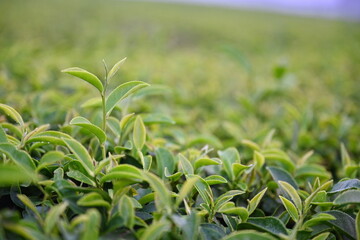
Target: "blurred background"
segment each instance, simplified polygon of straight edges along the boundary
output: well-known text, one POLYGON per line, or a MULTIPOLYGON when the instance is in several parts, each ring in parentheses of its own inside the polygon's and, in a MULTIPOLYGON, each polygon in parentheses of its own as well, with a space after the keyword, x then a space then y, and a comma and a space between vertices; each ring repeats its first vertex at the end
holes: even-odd
POLYGON ((0 102, 8 104, 19 110, 26 120, 39 124, 51 122, 53 128, 63 125, 71 111, 87 116, 93 111, 80 107, 86 100, 96 95, 87 84, 59 72, 65 68, 75 66, 84 68, 102 77, 104 73, 102 59, 110 65, 127 56, 126 63, 112 83, 115 86, 126 81, 141 80, 153 84, 152 91, 136 98, 128 111, 143 113, 153 112, 169 116, 177 122, 175 126, 161 126, 155 133, 168 137, 184 144, 207 143, 218 148, 236 146, 241 149, 241 139, 259 141, 274 128, 276 144, 299 156, 314 148, 317 158, 313 161, 320 161, 335 173, 340 157, 340 142, 344 143, 353 158, 360 159, 360 128, 359 124, 360 84, 360 30, 358 1, 323 0, 319 1, 283 1, 279 0, 235 1, 172 1, 64 0, 2 0, 0 4, 0 102))

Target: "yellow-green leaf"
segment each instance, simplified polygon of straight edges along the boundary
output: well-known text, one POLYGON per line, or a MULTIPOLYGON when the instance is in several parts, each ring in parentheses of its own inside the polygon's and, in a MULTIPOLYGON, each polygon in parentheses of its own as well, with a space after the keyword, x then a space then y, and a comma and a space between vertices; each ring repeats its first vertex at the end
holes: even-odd
POLYGON ((72 67, 70 68, 69 68, 62 70, 62 72, 67 73, 71 75, 75 76, 89 83, 99 90, 100 93, 102 93, 104 88, 102 83, 97 76, 94 75, 94 74, 87 71, 83 69, 76 67, 72 67))

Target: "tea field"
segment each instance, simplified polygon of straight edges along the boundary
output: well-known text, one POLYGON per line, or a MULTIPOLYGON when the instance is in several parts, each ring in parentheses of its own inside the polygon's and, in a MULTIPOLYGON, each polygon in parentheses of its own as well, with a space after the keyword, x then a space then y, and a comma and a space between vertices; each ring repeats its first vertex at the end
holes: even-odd
POLYGON ((0 239, 144 239, 227 239, 360 239, 360 124, 360 23, 299 17, 224 8, 115 0, 51 0, 2 0, 0 7, 0 239))

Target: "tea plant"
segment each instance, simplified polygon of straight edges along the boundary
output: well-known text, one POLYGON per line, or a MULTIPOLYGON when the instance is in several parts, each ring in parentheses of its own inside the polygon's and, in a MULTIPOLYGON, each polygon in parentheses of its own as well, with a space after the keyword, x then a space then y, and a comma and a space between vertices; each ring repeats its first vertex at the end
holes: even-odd
POLYGON ((278 147, 273 139, 275 132, 272 130, 257 142, 247 139, 241 139, 241 148, 230 147, 216 151, 207 145, 197 148, 203 142, 198 140, 191 144, 177 144, 174 140, 158 139, 153 124, 172 123, 171 118, 128 113, 126 109, 132 98, 150 85, 141 81, 126 82, 109 91, 109 83, 123 63, 125 58, 114 65, 109 72, 105 63, 105 76, 103 82, 94 74, 80 68, 69 68, 62 71, 90 83, 98 91, 99 96, 84 103, 90 117, 68 115, 72 119, 57 128, 51 128, 50 124, 38 125, 30 121, 24 121, 21 115, 11 106, 0 104, 0 111, 8 118, 0 123, 0 184, 1 188, 0 239, 181 239, 360 239, 360 185, 358 164, 350 158, 345 146, 341 144, 342 168, 342 179, 334 183, 331 174, 322 165, 311 161, 312 151, 302 156, 290 155, 283 149, 278 147))

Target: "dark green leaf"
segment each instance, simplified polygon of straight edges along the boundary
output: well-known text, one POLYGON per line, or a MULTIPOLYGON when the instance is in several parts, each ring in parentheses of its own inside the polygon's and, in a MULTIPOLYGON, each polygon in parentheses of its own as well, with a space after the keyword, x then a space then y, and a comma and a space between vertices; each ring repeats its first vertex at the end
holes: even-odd
POLYGON ((338 196, 337 196, 335 200, 333 201, 334 205, 354 204, 360 204, 360 190, 349 190, 347 191, 342 193, 338 196))
POLYGON ((160 177, 164 178, 164 171, 166 167, 167 169, 169 174, 173 174, 175 168, 175 164, 173 154, 172 156, 171 152, 164 148, 159 148, 155 150, 156 157, 157 171, 157 172, 160 177))
POLYGON ((266 233, 261 233, 251 230, 244 230, 240 231, 236 231, 227 236, 221 239, 224 240, 275 240, 275 238, 270 235, 266 233))
POLYGON ((352 217, 345 213, 337 210, 333 210, 324 212, 333 216, 337 219, 335 220, 331 220, 326 223, 328 224, 347 236, 353 238, 351 239, 356 239, 356 232, 355 221, 352 217))
POLYGON ((35 168, 35 165, 32 159, 27 152, 20 150, 19 150, 13 145, 9 143, 0 143, 0 152, 5 154, 8 157, 15 163, 20 167, 22 167, 31 173, 34 172, 35 168))
POLYGON ((327 193, 334 194, 332 193, 337 193, 345 190, 355 188, 359 188, 360 190, 360 180, 358 179, 349 179, 351 180, 347 180, 339 182, 333 186, 331 190, 327 193))
POLYGON ((248 219, 247 223, 242 223, 238 225, 238 230, 243 229, 257 229, 255 230, 264 231, 273 234, 277 236, 282 235, 280 234, 286 235, 288 234, 286 229, 283 223, 278 218, 272 217, 252 217, 248 219))
POLYGON ((286 171, 286 170, 276 167, 267 167, 267 168, 275 181, 277 182, 279 181, 283 181, 288 183, 294 187, 295 189, 299 189, 299 188, 296 182, 289 172, 286 171))

